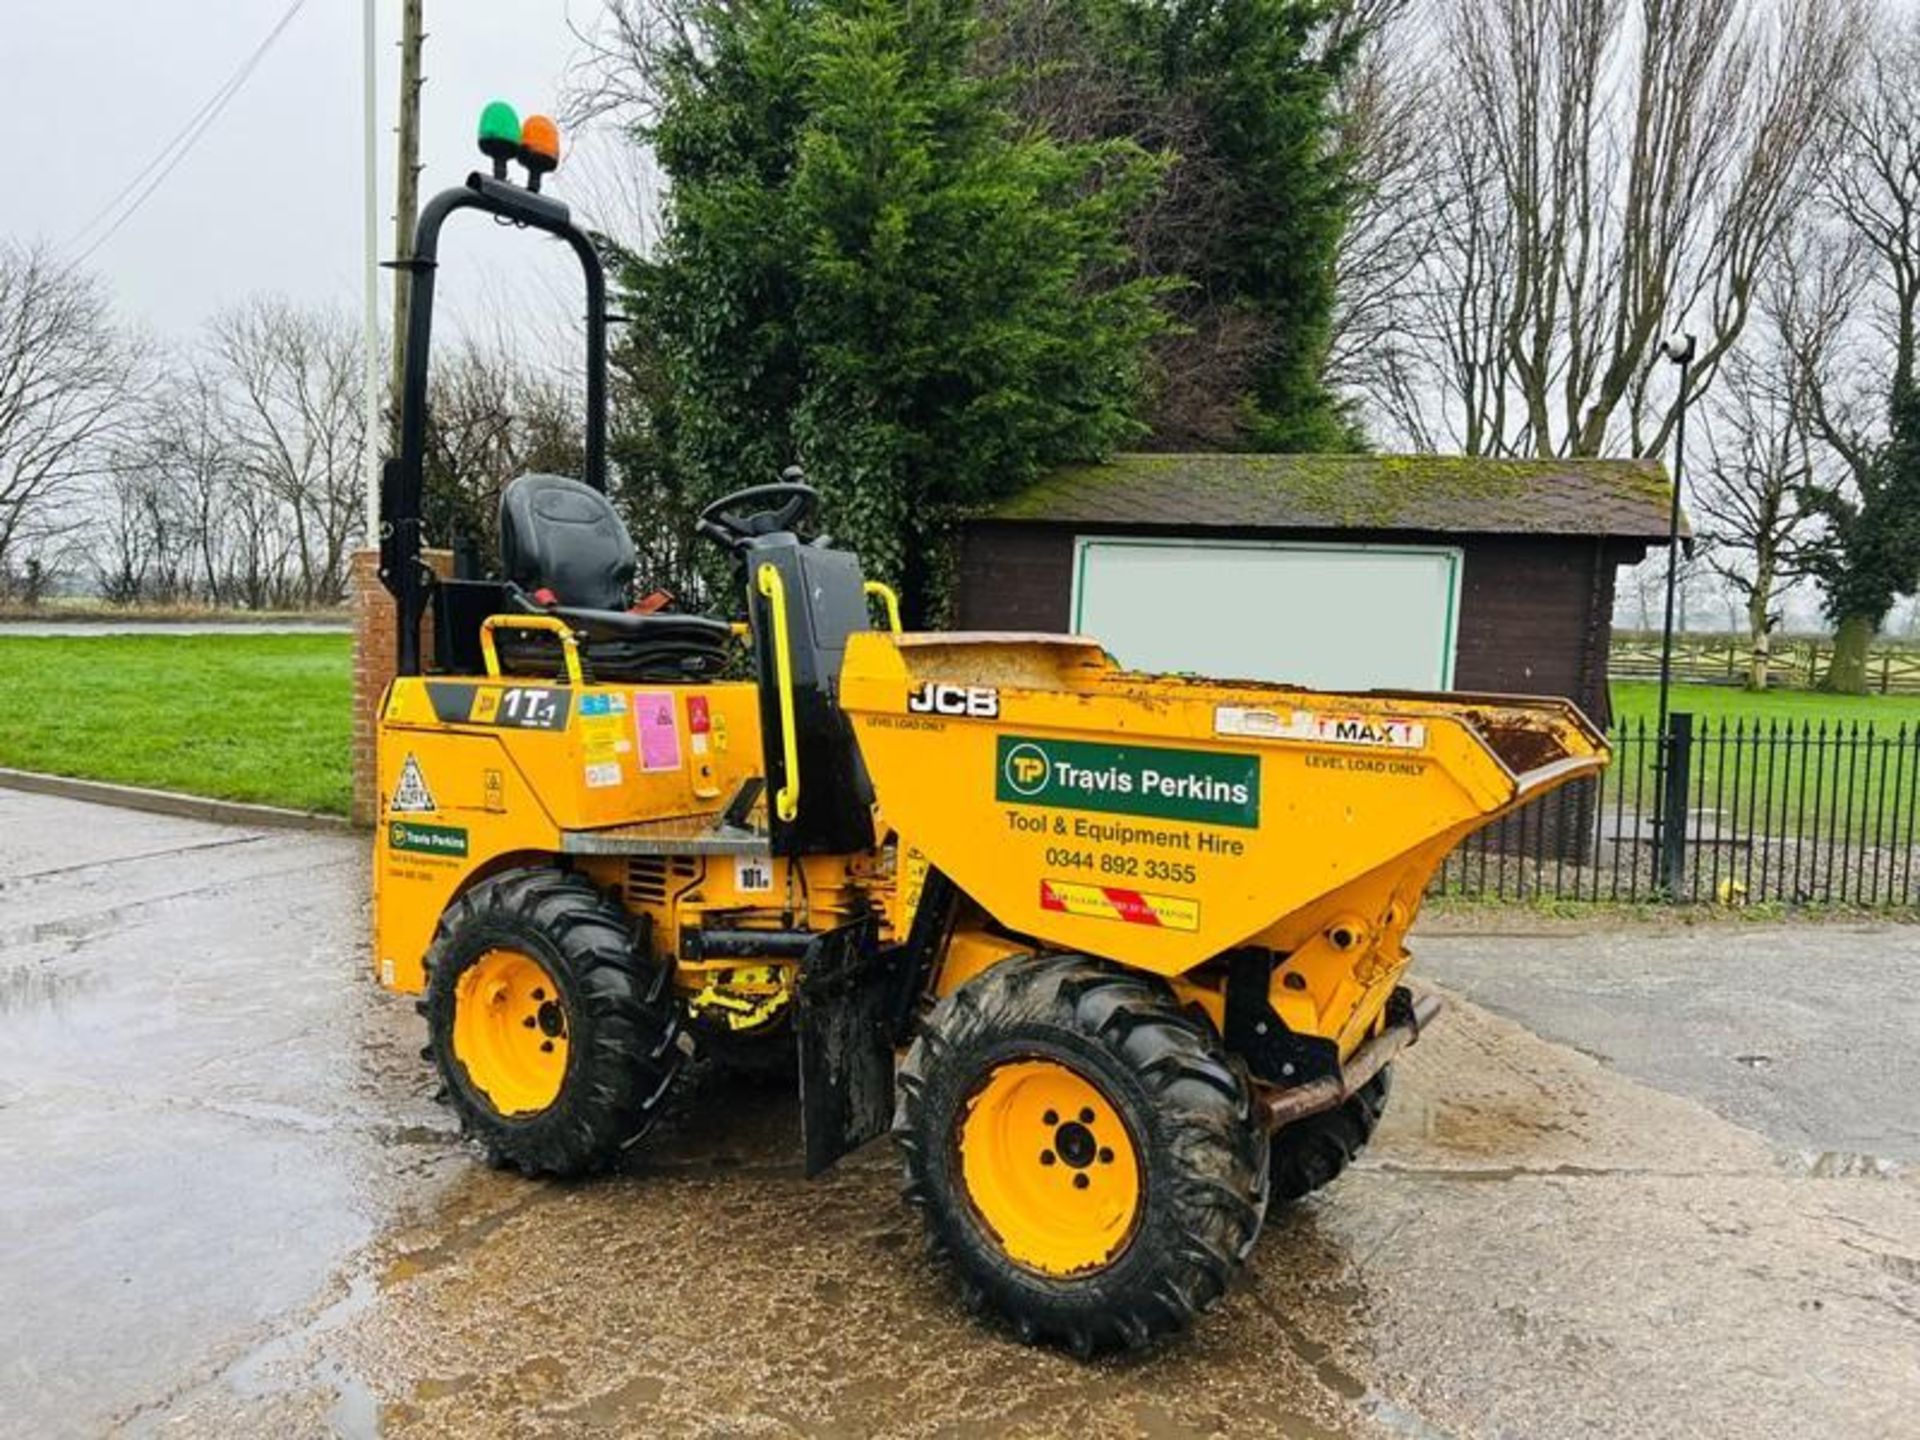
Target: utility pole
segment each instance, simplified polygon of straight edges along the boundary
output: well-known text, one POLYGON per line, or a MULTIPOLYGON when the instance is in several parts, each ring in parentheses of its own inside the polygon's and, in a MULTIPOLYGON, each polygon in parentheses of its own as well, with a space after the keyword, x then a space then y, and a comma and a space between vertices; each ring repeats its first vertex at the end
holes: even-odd
POLYGON ((379 545, 379 507, 382 417, 378 295, 379 285, 377 135, 377 20, 375 0, 362 0, 363 203, 363 421, 365 433, 366 544, 371 547, 379 545))
POLYGON ((408 308, 412 280, 410 265, 418 206, 420 93, 422 88, 423 0, 402 0, 402 25, 396 179, 394 262, 394 297, 390 385, 388 391, 391 404, 393 449, 397 453, 398 405, 402 382, 408 308))

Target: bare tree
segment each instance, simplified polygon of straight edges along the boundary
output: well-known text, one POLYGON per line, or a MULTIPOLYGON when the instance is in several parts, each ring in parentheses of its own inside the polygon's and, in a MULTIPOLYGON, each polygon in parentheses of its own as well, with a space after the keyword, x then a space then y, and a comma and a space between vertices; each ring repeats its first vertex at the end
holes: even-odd
POLYGON ((1910 391, 1916 378, 1916 312, 1920 307, 1920 87, 1920 21, 1910 16, 1902 23, 1884 21, 1850 102, 1843 110, 1843 162, 1833 169, 1830 193, 1832 206, 1873 258, 1872 286, 1877 298, 1872 317, 1873 329, 1891 362, 1885 390, 1895 394, 1910 391))
POLYGON ((582 432, 583 395, 570 374, 549 367, 529 365, 514 358, 509 338, 503 331, 485 339, 469 337, 436 367, 429 416, 429 529, 440 540, 475 544, 490 555, 497 544, 497 511, 501 489, 516 476, 533 471, 579 475, 584 463, 582 432))
MULTIPOLYGON (((1862 32, 1859 0, 1452 0, 1431 61, 1442 72, 1441 217, 1418 287, 1423 292, 1407 331, 1426 381, 1414 386, 1422 427, 1475 454, 1591 455, 1622 446, 1642 455, 1660 451, 1676 409, 1651 397, 1654 351, 1662 334, 1688 320, 1704 337, 1692 384, 1706 390, 1748 320, 1755 294, 1787 224, 1813 193, 1862 32)), ((1390 418, 1408 402, 1391 392, 1372 401, 1390 418)))
POLYGON ((114 446, 99 505, 94 567, 107 598, 123 603, 201 600, 212 604, 231 603, 232 555, 237 539, 231 502, 234 490, 244 482, 237 466, 223 396, 216 380, 197 360, 174 358, 165 376, 130 405, 129 420, 114 446))
POLYGON ((245 482, 230 435, 232 428, 227 399, 215 378, 197 359, 173 376, 157 405, 149 413, 148 432, 152 439, 153 463, 170 478, 190 538, 195 582, 202 596, 213 605, 232 601, 233 557, 237 542, 234 491, 245 482))
POLYGON ((138 347, 113 324, 104 295, 96 281, 63 265, 46 252, 0 242, 0 588, 26 562, 28 551, 84 523, 80 492, 124 418, 124 404, 139 360, 138 347))
MULTIPOLYGON (((1615 620, 1631 620, 1631 628, 1644 633, 1659 633, 1664 618, 1668 556, 1663 545, 1651 548, 1643 559, 1622 571, 1616 587, 1615 620)), ((1675 632, 1686 633, 1692 628, 1691 617, 1723 595, 1708 564, 1708 547, 1697 542, 1681 546, 1675 577, 1675 632)))
POLYGON ((658 59, 679 47, 694 48, 700 39, 699 12, 708 0, 605 0, 588 23, 568 22, 580 49, 572 72, 564 113, 570 125, 577 128, 605 118, 623 124, 654 119, 662 92, 662 73, 658 59))
POLYGON ((1751 650, 1747 684, 1751 690, 1766 690, 1770 679, 1771 636, 1781 623, 1776 605, 1782 591, 1802 576, 1799 547, 1816 521, 1802 500, 1815 475, 1815 458, 1806 422, 1805 375, 1777 343, 1777 332, 1770 331, 1727 357, 1717 391, 1706 411, 1704 475, 1693 497, 1694 525, 1704 546, 1704 562, 1740 602, 1751 650))
POLYGON ((1864 691, 1868 646, 1898 597, 1920 586, 1920 397, 1915 390, 1920 313, 1920 20, 1883 16, 1869 56, 1844 104, 1841 143, 1824 190, 1825 218, 1799 279, 1788 337, 1795 363, 1806 373, 1806 419, 1834 471, 1807 487, 1808 502, 1827 522, 1822 543, 1810 551, 1808 566, 1819 582, 1837 635, 1824 686, 1841 691, 1864 691))
POLYGON ((1328 383, 1344 394, 1372 394, 1422 449, 1427 438, 1415 394, 1418 383, 1405 331, 1428 281, 1424 272, 1445 209, 1435 148, 1442 109, 1437 77, 1423 58, 1432 54, 1433 0, 1353 0, 1332 40, 1349 28, 1361 36, 1357 58, 1339 84, 1340 144, 1351 157, 1351 203, 1337 258, 1337 302, 1326 370, 1328 383))
POLYGON ((103 598, 116 605, 169 604, 189 597, 193 588, 191 528, 166 475, 138 462, 136 450, 103 472, 103 493, 93 501, 96 517, 91 553, 96 582, 103 598))
POLYGON ((1920 300, 1920 94, 1920 24, 1883 27, 1843 112, 1843 143, 1823 190, 1827 225, 1809 232, 1795 290, 1790 338, 1798 360, 1808 372, 1810 421, 1820 439, 1858 480, 1871 472, 1877 447, 1885 432, 1888 396, 1911 388, 1914 381, 1920 300))
POLYGON ((305 605, 338 603, 345 594, 347 558, 363 521, 362 459, 367 441, 360 398, 361 375, 358 330, 346 316, 330 311, 304 311, 278 299, 255 299, 215 319, 210 330, 210 362, 227 395, 225 430, 239 475, 276 503, 291 532, 290 554, 297 573, 296 601, 305 605))

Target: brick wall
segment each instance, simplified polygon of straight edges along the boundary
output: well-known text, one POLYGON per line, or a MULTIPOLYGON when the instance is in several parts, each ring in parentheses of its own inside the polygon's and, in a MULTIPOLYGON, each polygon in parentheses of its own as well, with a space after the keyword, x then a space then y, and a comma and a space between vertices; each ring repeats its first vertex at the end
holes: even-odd
MULTIPOLYGON (((396 666, 394 601, 380 583, 378 550, 358 550, 351 559, 349 596, 354 616, 352 778, 351 817, 356 825, 371 826, 379 816, 376 792, 376 744, 379 704, 396 666)), ((421 559, 440 576, 452 573, 452 556, 450 551, 426 550, 421 559)), ((430 609, 422 628, 422 655, 432 656, 432 623, 430 609)))

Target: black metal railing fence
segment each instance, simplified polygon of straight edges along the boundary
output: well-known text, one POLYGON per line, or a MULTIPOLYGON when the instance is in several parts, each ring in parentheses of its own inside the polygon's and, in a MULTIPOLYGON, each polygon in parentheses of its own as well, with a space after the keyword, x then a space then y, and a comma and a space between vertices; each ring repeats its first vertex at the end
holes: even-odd
POLYGON ((1614 762, 1602 777, 1570 785, 1472 837, 1449 857, 1434 881, 1433 893, 1481 899, 1900 907, 1917 903, 1920 802, 1920 726, 1875 727, 1874 723, 1702 718, 1682 711, 1671 716, 1665 745, 1645 719, 1618 724, 1610 735, 1614 762))

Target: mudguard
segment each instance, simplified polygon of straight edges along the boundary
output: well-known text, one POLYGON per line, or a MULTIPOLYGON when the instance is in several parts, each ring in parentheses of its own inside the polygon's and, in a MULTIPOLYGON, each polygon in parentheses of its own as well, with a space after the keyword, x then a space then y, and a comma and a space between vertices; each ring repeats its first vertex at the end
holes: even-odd
POLYGON ((877 946, 877 922, 869 917, 820 935, 811 942, 802 961, 795 994, 801 1105, 806 1175, 813 1178, 843 1156, 885 1133, 893 1119, 895 1067, 888 974, 892 959, 877 946))

